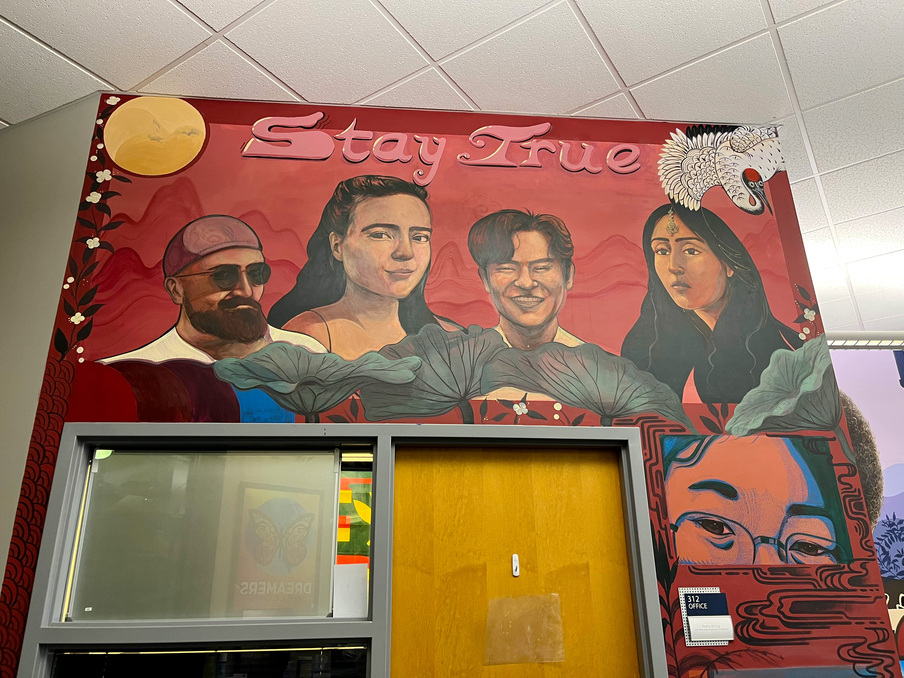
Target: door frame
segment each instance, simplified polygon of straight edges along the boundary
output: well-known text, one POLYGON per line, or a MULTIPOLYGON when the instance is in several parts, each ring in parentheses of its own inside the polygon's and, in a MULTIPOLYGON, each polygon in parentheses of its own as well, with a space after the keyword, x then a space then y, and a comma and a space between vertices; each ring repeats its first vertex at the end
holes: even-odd
POLYGON ((644 678, 664 678, 668 676, 662 627, 640 433, 635 427, 601 427, 427 424, 219 424, 70 423, 64 426, 46 518, 19 667, 19 677, 39 678, 49 675, 49 661, 52 648, 159 647, 193 644, 284 642, 304 640, 364 640, 370 644, 368 675, 374 678, 390 678, 390 664, 394 466, 396 445, 433 445, 449 448, 487 444, 517 452, 518 447, 563 447, 602 448, 618 452, 639 667, 644 678), (112 622, 59 622, 59 618, 88 464, 95 447, 151 447, 162 451, 182 449, 293 449, 348 445, 370 444, 373 449, 372 539, 370 620, 311 619, 253 620, 249 619, 112 622))

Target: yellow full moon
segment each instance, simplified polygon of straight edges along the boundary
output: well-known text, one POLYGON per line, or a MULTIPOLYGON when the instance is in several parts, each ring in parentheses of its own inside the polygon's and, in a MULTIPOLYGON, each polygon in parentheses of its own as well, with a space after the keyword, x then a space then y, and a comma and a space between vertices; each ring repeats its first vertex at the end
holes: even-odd
POLYGON ((204 120, 199 111, 182 99, 158 97, 139 97, 124 103, 111 114, 104 127, 104 144, 110 157, 116 165, 131 173, 147 176, 159 176, 178 171, 190 163, 200 152, 206 137, 206 128, 204 120))

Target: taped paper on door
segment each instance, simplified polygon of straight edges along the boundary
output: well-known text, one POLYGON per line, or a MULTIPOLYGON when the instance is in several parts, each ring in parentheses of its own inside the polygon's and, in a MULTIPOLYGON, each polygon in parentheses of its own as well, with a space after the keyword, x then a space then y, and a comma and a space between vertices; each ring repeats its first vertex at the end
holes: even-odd
POLYGON ((486 665, 557 662, 565 662, 564 641, 559 594, 497 598, 489 600, 486 634, 486 665))

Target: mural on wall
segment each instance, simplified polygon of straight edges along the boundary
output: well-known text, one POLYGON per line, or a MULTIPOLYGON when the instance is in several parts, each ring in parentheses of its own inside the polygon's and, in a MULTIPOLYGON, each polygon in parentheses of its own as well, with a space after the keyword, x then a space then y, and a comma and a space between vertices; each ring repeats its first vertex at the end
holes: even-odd
POLYGON ((777 129, 505 116, 104 95, 100 107, 19 513, 11 560, 1 607, 12 622, 0 635, 5 653, 16 656, 28 598, 27 571, 40 536, 43 507, 63 421, 310 422, 406 422, 574 426, 624 425, 642 428, 668 666, 673 677, 782 666, 833 666, 860 676, 899 675, 863 500, 782 161, 777 129), (726 647, 686 646, 678 604, 678 586, 719 586, 727 595, 737 637, 726 647), (750 479, 751 468, 773 469, 750 479))
POLYGON ((850 401, 846 408, 853 446, 860 449, 871 465, 861 463, 861 476, 865 497, 870 510, 876 554, 885 588, 888 611, 897 640, 899 654, 904 658, 904 535, 904 474, 904 454, 900 442, 899 425, 901 413, 904 409, 904 387, 900 370, 904 363, 904 353, 890 350, 832 350, 832 358, 840 386, 850 401))

